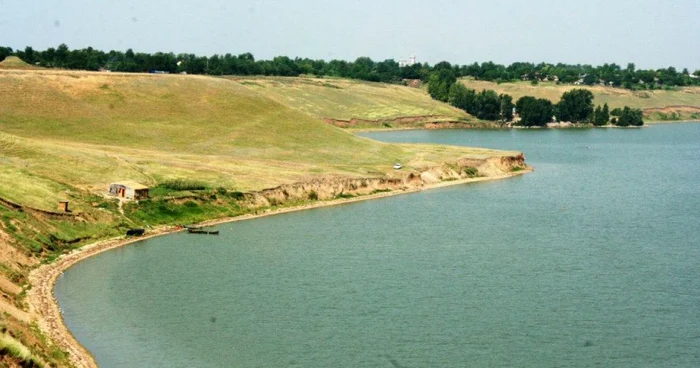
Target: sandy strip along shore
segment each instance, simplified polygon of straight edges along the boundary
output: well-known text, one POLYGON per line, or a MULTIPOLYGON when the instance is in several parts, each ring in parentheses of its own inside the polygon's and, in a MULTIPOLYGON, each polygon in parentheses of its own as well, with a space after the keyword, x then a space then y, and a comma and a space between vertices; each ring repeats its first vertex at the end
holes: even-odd
MULTIPOLYGON (((76 367, 98 367, 93 356, 75 338, 64 323, 61 311, 53 294, 53 289, 56 281, 64 271, 82 260, 108 250, 155 237, 183 230, 173 226, 164 226, 150 230, 146 236, 135 238, 119 237, 90 244, 63 255, 52 263, 43 265, 31 272, 29 279, 32 287, 28 292, 28 298, 31 315, 36 319, 41 330, 63 349, 69 353, 71 360, 76 367)), ((502 179, 519 175, 533 171, 529 169, 496 176, 473 178, 443 182, 399 191, 386 192, 346 199, 338 199, 320 202, 307 205, 269 210, 261 213, 244 215, 236 217, 213 220, 201 224, 204 225, 214 225, 228 222, 239 221, 309 209, 349 203, 421 191, 429 189, 476 182, 502 179)))

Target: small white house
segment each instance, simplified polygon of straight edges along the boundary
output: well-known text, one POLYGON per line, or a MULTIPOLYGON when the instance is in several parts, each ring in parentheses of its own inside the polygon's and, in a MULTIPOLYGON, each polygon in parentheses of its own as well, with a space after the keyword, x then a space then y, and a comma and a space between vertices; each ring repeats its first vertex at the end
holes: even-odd
POLYGON ((117 197, 132 200, 137 200, 149 197, 149 188, 139 183, 132 181, 119 181, 121 182, 111 183, 109 190, 110 194, 117 197))

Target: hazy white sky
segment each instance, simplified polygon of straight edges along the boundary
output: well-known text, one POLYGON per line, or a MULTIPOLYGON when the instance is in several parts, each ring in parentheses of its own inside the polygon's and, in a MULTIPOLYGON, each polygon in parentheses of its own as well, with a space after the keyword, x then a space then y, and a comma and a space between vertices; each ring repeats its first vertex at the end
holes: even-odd
POLYGON ((446 0, 423 1, 409 0, 283 1, 261 0, 237 1, 202 0, 192 1, 155 0, 143 1, 121 0, 0 0, 0 45, 22 48, 28 45, 41 50, 65 43, 72 49, 90 46, 107 51, 111 49, 150 52, 183 52, 204 55, 251 52, 257 59, 268 59, 278 55, 353 60, 360 56, 368 56, 375 60, 400 59, 413 55, 432 64, 444 60, 460 64, 488 61, 508 64, 514 61, 584 63, 594 64, 635 62, 638 67, 653 68, 672 66, 700 69, 700 0, 557 0, 506 0, 468 1, 446 0))

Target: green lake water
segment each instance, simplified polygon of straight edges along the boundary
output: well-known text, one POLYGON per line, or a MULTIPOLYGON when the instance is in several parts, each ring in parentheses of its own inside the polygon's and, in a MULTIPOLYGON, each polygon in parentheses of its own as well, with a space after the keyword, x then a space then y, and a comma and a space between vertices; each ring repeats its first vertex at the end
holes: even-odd
POLYGON ((70 268, 56 283, 55 293, 69 328, 102 367, 632 367, 700 367, 700 124, 672 124, 639 129, 414 131, 364 134, 383 141, 434 143, 522 150, 535 172, 502 181, 471 184, 221 225, 221 236, 177 234, 156 238, 97 255, 70 268))

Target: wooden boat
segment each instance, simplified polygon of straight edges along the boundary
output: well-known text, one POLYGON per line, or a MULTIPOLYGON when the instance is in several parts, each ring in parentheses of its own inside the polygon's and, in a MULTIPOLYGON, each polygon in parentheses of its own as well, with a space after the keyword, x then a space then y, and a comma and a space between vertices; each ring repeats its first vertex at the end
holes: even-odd
POLYGON ((141 228, 137 228, 135 229, 131 229, 127 230, 126 235, 129 236, 141 236, 144 234, 145 230, 141 228))
POLYGON ((206 230, 199 228, 188 228, 187 231, 192 234, 200 234, 217 235, 219 234, 219 230, 206 230))

